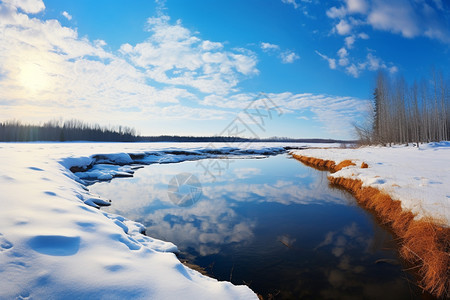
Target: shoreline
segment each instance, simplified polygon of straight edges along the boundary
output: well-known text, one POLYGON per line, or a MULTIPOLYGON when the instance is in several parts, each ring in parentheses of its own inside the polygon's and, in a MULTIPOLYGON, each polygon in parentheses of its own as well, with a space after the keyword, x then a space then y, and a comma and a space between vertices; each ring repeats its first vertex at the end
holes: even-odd
MULTIPOLYGON (((362 180, 343 177, 327 176, 330 183, 343 188, 351 193, 362 207, 374 213, 380 221, 391 229, 393 233, 400 241, 399 255, 413 266, 419 276, 419 287, 437 297, 448 298, 450 289, 448 277, 448 271, 450 267, 449 244, 450 228, 438 224, 432 218, 425 218, 415 219, 416 215, 410 211, 402 209, 401 201, 392 199, 390 195, 383 191, 371 186, 363 186, 362 180)), ((324 171, 336 172, 348 166, 354 166, 362 169, 371 167, 363 161, 359 167, 351 160, 346 159, 337 164, 335 161, 296 154, 291 152, 293 157, 308 166, 324 171)))

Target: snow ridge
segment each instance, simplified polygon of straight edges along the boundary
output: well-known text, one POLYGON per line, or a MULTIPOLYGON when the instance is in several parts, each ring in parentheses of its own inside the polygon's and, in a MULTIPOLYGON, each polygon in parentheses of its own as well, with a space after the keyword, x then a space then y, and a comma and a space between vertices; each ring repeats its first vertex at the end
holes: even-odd
MULTIPOLYGON (((132 177, 136 169, 146 165, 157 163, 177 163, 182 161, 219 158, 237 159, 250 158, 260 158, 280 154, 286 152, 286 147, 268 147, 244 149, 229 147, 222 147, 220 148, 208 148, 186 149, 171 148, 158 151, 149 151, 130 153, 97 154, 89 157, 72 158, 64 158, 59 162, 68 169, 69 169, 78 177, 77 181, 85 185, 89 185, 99 181, 107 181, 117 177, 132 177)), ((94 201, 94 206, 100 205, 94 201)), ((91 201, 87 204, 91 205, 91 201)))

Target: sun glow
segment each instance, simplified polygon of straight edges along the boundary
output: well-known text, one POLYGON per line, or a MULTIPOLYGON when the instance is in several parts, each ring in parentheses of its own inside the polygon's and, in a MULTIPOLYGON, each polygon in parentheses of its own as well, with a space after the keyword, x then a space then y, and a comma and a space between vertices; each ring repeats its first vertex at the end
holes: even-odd
POLYGON ((42 66, 36 63, 30 63, 22 65, 20 68, 19 79, 20 83, 23 87, 32 92, 38 92, 44 90, 49 84, 49 78, 42 66))

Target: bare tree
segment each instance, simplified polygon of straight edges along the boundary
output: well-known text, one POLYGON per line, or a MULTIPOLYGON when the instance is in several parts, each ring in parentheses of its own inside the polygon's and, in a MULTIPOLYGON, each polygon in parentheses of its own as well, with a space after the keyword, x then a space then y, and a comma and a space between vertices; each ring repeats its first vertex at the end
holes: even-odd
MULTIPOLYGON (((433 70, 431 80, 427 82, 423 81, 419 86, 416 82, 410 88, 402 76, 393 82, 389 82, 384 74, 380 72, 377 77, 376 86, 374 93, 374 110, 372 131, 370 140, 375 143, 381 144, 402 143, 408 143, 415 142, 418 147, 420 142, 424 142, 450 140, 450 100, 448 80, 446 81, 442 73, 437 73, 433 70)), ((361 128, 356 128, 357 133, 361 134, 361 128)))

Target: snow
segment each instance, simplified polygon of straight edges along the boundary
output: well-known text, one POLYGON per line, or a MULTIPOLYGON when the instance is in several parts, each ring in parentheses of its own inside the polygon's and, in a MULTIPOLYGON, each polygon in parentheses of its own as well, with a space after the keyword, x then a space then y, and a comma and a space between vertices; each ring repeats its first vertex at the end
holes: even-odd
POLYGON ((90 193, 86 185, 97 180, 108 180, 117 176, 131 176, 135 168, 152 163, 165 163, 196 159, 218 158, 230 155, 234 157, 259 157, 283 152, 285 145, 275 144, 268 145, 254 144, 241 148, 225 144, 107 143, 0 143, 0 208, 0 299, 222 299, 257 299, 256 295, 246 286, 237 286, 204 276, 180 263, 175 254, 178 250, 174 244, 143 235, 144 226, 131 220, 99 210, 99 206, 108 205, 109 201, 90 193))
POLYGON ((315 149, 295 150, 291 153, 307 156, 339 162, 349 159, 356 163, 356 166, 349 166, 329 176, 340 177, 362 180, 364 186, 371 186, 383 191, 390 195, 392 199, 401 201, 402 209, 411 211, 416 215, 416 219, 425 218, 430 218, 440 225, 450 227, 450 141, 420 145, 419 149, 413 145, 388 147, 364 147, 353 149, 342 149, 338 148, 326 149, 315 149), (362 162, 368 163, 369 169, 360 169, 362 162))
POLYGON ((156 163, 175 163, 189 160, 212 159, 225 157, 229 159, 254 158, 260 158, 286 152, 285 148, 281 146, 273 146, 267 147, 257 144, 245 149, 214 144, 212 148, 211 145, 197 147, 190 149, 180 149, 171 147, 164 149, 158 149, 151 151, 128 153, 96 154, 89 157, 81 157, 77 159, 73 157, 66 158, 61 160, 61 164, 69 169, 79 171, 74 173, 78 178, 79 182, 85 184, 91 184, 98 181, 108 181, 115 177, 128 177, 133 176, 134 169, 131 165, 137 165, 141 166, 156 163))

